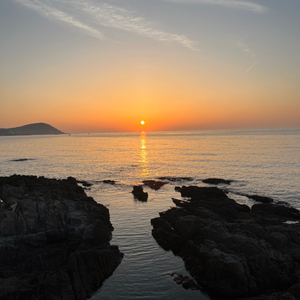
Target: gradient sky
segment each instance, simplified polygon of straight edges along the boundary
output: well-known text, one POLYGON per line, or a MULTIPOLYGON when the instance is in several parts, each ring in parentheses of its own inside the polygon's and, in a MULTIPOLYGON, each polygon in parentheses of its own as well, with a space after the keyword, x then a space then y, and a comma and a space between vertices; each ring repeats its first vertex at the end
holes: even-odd
POLYGON ((66 132, 141 131, 140 119, 147 121, 144 130, 277 128, 300 127, 300 0, 115 0, 0 0, 0 127, 7 128, 38 122, 48 123, 66 132))

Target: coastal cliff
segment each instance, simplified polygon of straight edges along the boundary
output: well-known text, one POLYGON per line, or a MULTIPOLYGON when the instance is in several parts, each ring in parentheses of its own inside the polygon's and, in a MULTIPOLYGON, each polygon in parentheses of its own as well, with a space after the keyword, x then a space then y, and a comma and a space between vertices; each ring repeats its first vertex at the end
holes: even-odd
POLYGON ((175 189, 182 194, 183 199, 172 199, 176 206, 165 212, 161 212, 159 217, 151 220, 153 227, 152 235, 160 246, 166 250, 171 250, 183 259, 187 269, 202 289, 208 293, 213 299, 276 300, 280 299, 291 300, 300 299, 300 216, 299 211, 286 205, 278 205, 270 203, 258 203, 250 207, 236 203, 221 190, 216 187, 183 186, 175 189))
POLYGON ((0 136, 7 136, 26 135, 37 135, 58 134, 63 134, 65 133, 48 124, 44 123, 33 123, 35 124, 30 124, 18 127, 10 128, 0 128, 0 136))
POLYGON ((0 299, 45 299, 84 300, 91 296, 113 272, 122 260, 123 255, 117 247, 109 244, 113 228, 110 222, 108 209, 87 196, 82 187, 78 185, 76 179, 70 177, 66 180, 47 179, 43 177, 14 175, 10 177, 0 177, 0 279, 0 299))

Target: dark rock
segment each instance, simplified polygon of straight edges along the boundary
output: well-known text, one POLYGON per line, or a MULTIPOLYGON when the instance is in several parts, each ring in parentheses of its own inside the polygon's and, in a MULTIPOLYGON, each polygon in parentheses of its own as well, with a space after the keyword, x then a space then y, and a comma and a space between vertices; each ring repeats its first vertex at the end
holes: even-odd
POLYGON ((141 201, 147 201, 148 197, 148 193, 143 191, 143 187, 140 185, 136 186, 133 186, 133 190, 132 192, 135 198, 136 198, 141 201))
POLYGON ((300 283, 297 283, 295 284, 288 289, 288 292, 293 295, 296 299, 300 299, 300 283))
POLYGON ((262 295, 255 297, 247 298, 243 298, 237 300, 297 300, 300 298, 295 298, 291 293, 285 292, 278 292, 267 295, 262 295))
MULTIPOLYGON (((70 175, 67 179, 68 182, 74 185, 76 184, 77 186, 77 179, 71 176, 70 175)), ((45 177, 40 177, 43 178, 45 177)))
POLYGON ((115 181, 113 180, 103 180, 103 183, 114 185, 115 183, 115 181))
POLYGON ((172 177, 166 176, 168 177, 160 177, 157 179, 161 180, 165 180, 173 182, 180 181, 193 181, 194 179, 190 177, 172 177))
POLYGON ((17 162, 21 162, 30 160, 34 160, 35 159, 25 158, 21 158, 17 159, 14 159, 10 161, 17 162))
POLYGON ((70 177, 66 180, 47 179, 43 177, 14 175, 10 177, 0 177, 0 197, 2 201, 0 211, 0 299, 29 299, 33 300, 50 299, 82 300, 87 298, 100 287, 105 279, 112 274, 121 261, 123 255, 116 246, 109 245, 113 228, 109 220, 109 212, 107 208, 95 202, 91 197, 87 197, 82 187, 78 186, 76 178, 70 177))
POLYGON ((180 274, 174 273, 173 273, 169 275, 172 277, 173 281, 177 283, 178 285, 182 285, 185 289, 198 290, 200 289, 196 282, 192 279, 187 276, 184 276, 180 274))
POLYGON ((173 281, 177 283, 179 285, 182 283, 184 276, 180 274, 174 273, 170 274, 171 278, 172 276, 173 281))
POLYGON ((83 180, 79 181, 81 180, 77 180, 77 183, 79 183, 83 185, 85 187, 90 187, 94 184, 92 184, 86 181, 81 181, 83 180))
POLYGON ((253 195, 248 195, 248 197, 256 201, 258 201, 264 203, 271 203, 275 201, 272 198, 263 196, 253 195))
POLYGON ((82 184, 82 186, 87 187, 89 187, 93 185, 93 184, 90 183, 86 181, 78 180, 75 178, 70 176, 70 177, 67 178, 67 181, 73 184, 77 184, 78 183, 82 184))
POLYGON ((227 195, 221 190, 216 187, 207 187, 189 186, 183 186, 180 188, 175 187, 175 190, 181 193, 181 196, 184 197, 204 198, 209 197, 215 198, 226 197, 227 199, 227 195))
POLYGON ((163 219, 161 218, 153 218, 155 219, 151 219, 151 224, 154 228, 155 229, 159 228, 164 230, 168 232, 173 232, 173 230, 169 223, 163 219))
POLYGON ((269 215, 273 214, 274 216, 281 217, 285 217, 292 220, 300 220, 300 215, 298 210, 294 208, 279 205, 269 204, 261 203, 263 204, 256 204, 252 206, 251 210, 255 213, 262 215, 269 215))
POLYGON ((210 178, 202 180, 203 183, 218 185, 219 184, 227 184, 227 185, 231 184, 232 180, 226 180, 218 178, 210 178))
POLYGON ((293 208, 265 203, 253 205, 251 209, 247 206, 238 204, 224 193, 216 188, 184 187, 178 189, 183 197, 191 197, 187 202, 173 198, 173 202, 179 207, 174 207, 165 212, 160 213, 160 217, 152 220, 153 229, 152 233, 157 242, 166 250, 171 250, 177 255, 183 258, 186 268, 202 288, 211 296, 222 299, 285 299, 289 300, 300 299, 300 224, 286 224, 285 221, 298 221, 300 217, 299 211, 293 208))
POLYGON ((189 205, 189 202, 180 200, 178 199, 172 198, 172 200, 176 206, 183 207, 185 207, 189 205))
POLYGON ((291 207, 291 206, 288 202, 284 201, 276 201, 276 204, 279 205, 286 206, 287 207, 291 207))
POLYGON ((144 185, 149 186, 151 189, 158 190, 164 185, 168 183, 166 182, 161 181, 149 180, 145 180, 143 181, 144 185))

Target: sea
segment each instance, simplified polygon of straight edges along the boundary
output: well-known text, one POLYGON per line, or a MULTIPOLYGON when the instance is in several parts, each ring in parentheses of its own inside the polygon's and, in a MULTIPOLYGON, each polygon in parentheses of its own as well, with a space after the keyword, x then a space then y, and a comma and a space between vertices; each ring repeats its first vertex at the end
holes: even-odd
POLYGON ((32 175, 61 179, 71 176, 93 184, 90 188, 86 189, 86 193, 100 203, 108 207, 114 229, 111 244, 118 245, 124 256, 122 262, 111 277, 106 280, 101 288, 92 296, 92 300, 122 299, 157 300, 210 299, 202 290, 187 290, 173 281, 171 274, 175 273, 190 276, 185 269, 183 261, 171 252, 165 251, 157 244, 151 234, 152 227, 150 223, 151 219, 159 216, 159 212, 164 211, 174 206, 171 198, 180 198, 180 194, 174 190, 175 186, 189 185, 208 186, 201 181, 207 178, 221 178, 233 181, 230 185, 218 185, 232 198, 238 202, 252 206, 255 202, 245 195, 256 195, 272 197, 276 202, 282 201, 300 210, 300 129, 238 130, 114 133, 0 137, 0 176, 8 176, 13 174, 32 175), (133 185, 142 184, 143 180, 152 179, 157 180, 161 177, 170 177, 174 179, 158 190, 143 187, 149 195, 148 202, 141 202, 134 198, 132 192, 133 185), (102 180, 114 180, 116 184, 107 184, 102 180))

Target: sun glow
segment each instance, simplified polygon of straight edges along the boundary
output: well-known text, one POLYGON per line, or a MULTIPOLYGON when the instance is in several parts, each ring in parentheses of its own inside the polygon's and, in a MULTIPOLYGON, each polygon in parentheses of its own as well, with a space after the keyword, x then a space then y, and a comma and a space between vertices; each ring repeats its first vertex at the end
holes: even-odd
POLYGON ((143 120, 139 122, 141 123, 139 124, 144 125, 145 123, 145 121, 143 120))

